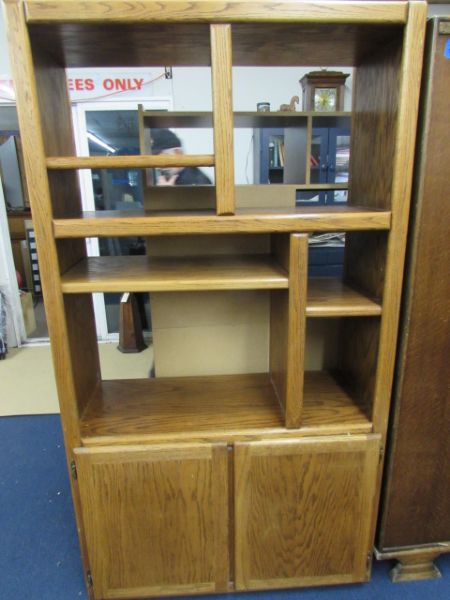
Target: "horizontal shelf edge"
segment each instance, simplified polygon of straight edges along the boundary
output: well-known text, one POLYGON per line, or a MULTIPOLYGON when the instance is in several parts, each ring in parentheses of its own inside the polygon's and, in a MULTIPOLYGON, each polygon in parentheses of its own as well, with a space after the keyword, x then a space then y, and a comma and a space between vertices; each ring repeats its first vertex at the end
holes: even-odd
POLYGON ((77 169, 111 169, 134 168, 156 168, 175 167, 214 166, 215 162, 215 155, 129 155, 125 156, 83 157, 47 157, 46 162, 47 168, 54 170, 77 169))
POLYGON ((363 210, 322 211, 316 210, 308 212, 239 212, 235 215, 219 216, 212 214, 166 214, 156 213, 151 215, 139 213, 133 214, 115 213, 102 215, 103 210, 96 213, 86 213, 80 218, 53 219, 55 238, 102 237, 140 235, 145 236, 195 234, 195 235, 210 234, 293 232, 344 231, 367 230, 389 230, 391 222, 391 211, 363 210))
POLYGON ((193 291, 276 289, 287 289, 289 284, 287 272, 269 255, 225 255, 190 257, 162 257, 135 256, 90 257, 79 262, 61 277, 61 288, 63 293, 70 294, 104 292, 170 292, 193 291))
POLYGON ((80 11, 80 3, 72 0, 46 2, 41 0, 29 0, 25 3, 27 23, 69 22, 74 23, 117 22, 126 23, 159 22, 274 22, 324 23, 406 23, 408 3, 383 1, 370 3, 360 1, 298 2, 287 1, 275 2, 234 2, 230 3, 212 2, 195 2, 185 3, 164 1, 156 2, 137 1, 121 2, 86 2, 80 11))

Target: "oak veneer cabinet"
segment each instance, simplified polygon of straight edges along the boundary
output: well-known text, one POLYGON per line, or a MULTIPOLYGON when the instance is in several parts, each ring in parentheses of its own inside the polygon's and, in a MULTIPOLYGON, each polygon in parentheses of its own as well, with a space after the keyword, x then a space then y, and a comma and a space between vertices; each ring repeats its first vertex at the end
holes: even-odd
POLYGON ((410 232, 408 238, 406 273, 393 401, 393 417, 390 426, 386 473, 377 541, 377 558, 399 560, 391 572, 394 582, 441 576, 433 561, 441 554, 450 552, 450 376, 448 366, 450 347, 450 299, 448 285, 450 210, 448 199, 448 165, 450 161, 450 126, 448 121, 450 76, 448 60, 445 56, 445 48, 450 39, 450 19, 435 17, 428 22, 423 83, 420 105, 419 133, 416 157, 410 232))
MULTIPOLYGON (((359 582, 369 577, 394 363, 412 174, 426 7, 423 2, 316 2, 116 1, 13 1, 5 3, 23 145, 77 522, 90 597, 97 599, 141 597, 359 582), (265 201, 240 208, 233 177, 232 65, 354 66, 350 199, 347 207, 297 208, 277 204, 278 187, 252 190, 265 201), (230 293, 262 295, 270 305, 267 370, 260 372, 129 380, 101 380, 91 293, 112 290, 159 294, 230 293), (64 67, 156 65, 205 65, 211 70, 214 154, 170 158, 150 155, 92 158, 75 156, 64 67), (81 213, 77 169, 171 166, 215 165, 215 206, 198 210, 147 210, 140 213, 81 213), (86 258, 84 237, 129 235, 150 237, 209 236, 210 256, 154 257, 86 258), (308 234, 317 231, 346 231, 345 276, 341 281, 307 279, 308 234), (320 324, 331 360, 313 372, 306 371, 308 329, 320 324), (216 255, 216 243, 233 235, 265 236, 265 250, 216 255)), ((223 308, 228 320, 238 313, 223 308)))

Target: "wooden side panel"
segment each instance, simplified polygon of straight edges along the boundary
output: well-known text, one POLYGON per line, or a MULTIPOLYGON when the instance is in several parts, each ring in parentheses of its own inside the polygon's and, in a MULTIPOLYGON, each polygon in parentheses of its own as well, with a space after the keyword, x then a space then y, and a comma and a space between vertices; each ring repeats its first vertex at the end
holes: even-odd
MULTIPOLYGON (((402 50, 402 37, 399 31, 398 38, 375 53, 371 53, 356 69, 354 75, 352 132, 351 141, 349 199, 349 204, 389 210, 392 204, 392 188, 397 126, 402 50)), ((387 246, 387 237, 386 233, 349 232, 346 237, 345 268, 345 279, 370 294, 381 298, 384 281, 387 246)))
POLYGON ((402 50, 402 37, 400 33, 395 40, 369 55, 355 70, 353 77, 354 81, 352 111, 352 122, 350 164, 349 203, 373 208, 390 209, 391 204, 394 158, 396 147, 396 129, 398 113, 399 91, 402 50))
POLYGON ((11 62, 15 83, 19 121, 23 137, 23 153, 33 217, 48 326, 51 339, 57 386, 66 439, 70 445, 79 443, 78 417, 88 399, 86 394, 80 395, 77 391, 91 392, 99 379, 99 370, 93 314, 85 300, 77 304, 77 314, 70 317, 83 323, 83 327, 71 328, 67 327, 64 302, 60 287, 59 264, 74 264, 83 254, 79 239, 67 246, 67 253, 63 258, 59 258, 52 230, 52 217, 54 213, 62 215, 76 206, 77 197, 71 195, 71 187, 66 188, 63 180, 49 183, 45 161, 46 150, 71 152, 72 147, 70 127, 63 122, 68 113, 67 94, 63 92, 64 71, 37 54, 33 63, 22 3, 7 3, 6 8, 9 41, 11 48, 11 62), (55 194, 53 205, 51 195, 55 194), (54 207, 61 202, 61 208, 54 207))
POLYGON ((367 580, 367 556, 372 544, 371 536, 378 465, 379 435, 346 437, 314 438, 292 441, 236 443, 235 462, 236 512, 236 587, 243 590, 343 583, 367 580))
MULTIPOLYGON (((354 115, 352 123, 351 181, 350 190, 351 203, 393 210, 389 236, 378 234, 366 236, 362 233, 349 233, 347 237, 346 262, 346 278, 366 292, 379 297, 382 293, 382 318, 379 337, 376 375, 374 385, 374 399, 373 418, 376 431, 386 433, 395 355, 397 332, 412 176, 418 101, 419 95, 426 10, 426 4, 412 1, 408 6, 408 21, 402 36, 366 58, 358 67, 355 76, 354 103, 354 115)), ((375 338, 370 345, 377 344, 375 338)))
POLYGON ((232 101, 232 62, 231 25, 225 24, 212 24, 211 29, 211 66, 213 106, 214 147, 215 157, 215 177, 217 212, 220 215, 234 214, 235 210, 234 185, 234 163, 233 128, 234 122, 232 101))
POLYGON ((408 224, 414 157, 419 96, 422 67, 427 8, 426 4, 414 1, 409 3, 408 22, 404 32, 396 132, 396 140, 391 198, 392 218, 388 244, 382 308, 383 316, 381 322, 374 399, 373 421, 375 430, 385 436, 388 423, 392 384, 395 362, 397 337, 408 224))
POLYGON ((364 411, 367 417, 371 420, 373 409, 380 327, 380 319, 372 317, 366 318, 342 318, 339 327, 339 337, 337 358, 338 376, 355 401, 364 411))
POLYGON ((450 540, 450 372, 448 366, 450 351, 450 296, 448 286, 450 255, 448 236, 450 229, 450 204, 448 200, 448 168, 450 164, 450 123, 448 117, 450 106, 448 90, 450 86, 450 70, 444 51, 449 35, 438 35, 438 18, 428 23, 427 66, 422 94, 419 143, 416 151, 415 180, 409 241, 399 354, 394 395, 394 418, 392 422, 390 452, 379 541, 379 550, 435 543, 435 552, 440 552, 437 544, 450 540))
POLYGON ((226 445, 182 444, 175 446, 139 446, 118 448, 80 449, 75 451, 82 508, 95 597, 102 598, 125 598, 221 591, 227 590, 229 574, 228 543, 228 454, 226 445))
POLYGON ((274 254, 281 266, 289 272, 289 292, 278 290, 271 291, 270 326, 270 376, 279 400, 285 411, 285 423, 287 428, 296 428, 301 426, 303 387, 306 319, 307 287, 308 243, 308 236, 303 234, 293 234, 289 236, 273 236, 273 248, 274 254))
POLYGON ((388 242, 388 232, 384 231, 365 231, 361 232, 347 232, 346 237, 344 271, 344 280, 358 289, 364 292, 373 298, 381 301, 383 297, 384 282, 388 242))

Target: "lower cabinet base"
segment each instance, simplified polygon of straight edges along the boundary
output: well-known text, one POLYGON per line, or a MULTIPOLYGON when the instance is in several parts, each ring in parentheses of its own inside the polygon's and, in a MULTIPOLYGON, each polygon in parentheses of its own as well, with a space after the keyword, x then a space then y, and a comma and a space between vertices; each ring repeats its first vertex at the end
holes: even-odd
POLYGON ((368 579, 373 538, 376 486, 379 463, 379 435, 357 435, 287 438, 229 443, 182 443, 73 449, 87 552, 86 568, 93 598, 100 600, 112 598, 139 598, 301 587, 362 582, 368 579))
POLYGON ((375 555, 378 560, 385 560, 394 559, 398 561, 396 565, 390 570, 390 577, 393 582, 404 582, 440 578, 442 574, 433 562, 442 554, 450 552, 450 543, 444 543, 435 545, 411 548, 401 548, 383 552, 375 550, 375 555))

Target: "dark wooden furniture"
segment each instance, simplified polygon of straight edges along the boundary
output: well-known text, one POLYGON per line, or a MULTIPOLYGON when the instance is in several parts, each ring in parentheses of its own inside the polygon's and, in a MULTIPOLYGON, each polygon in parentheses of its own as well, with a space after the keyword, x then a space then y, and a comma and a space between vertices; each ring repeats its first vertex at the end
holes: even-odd
POLYGON ((390 430, 389 452, 377 545, 377 558, 398 558, 398 563, 392 571, 392 580, 399 581, 440 576, 432 561, 441 554, 450 551, 450 301, 449 278, 450 250, 450 204, 448 200, 448 170, 450 163, 450 127, 449 114, 450 64, 444 53, 450 38, 450 19, 434 18, 428 24, 425 68, 421 102, 419 138, 416 156, 416 168, 399 349, 394 396, 394 408, 390 430))

